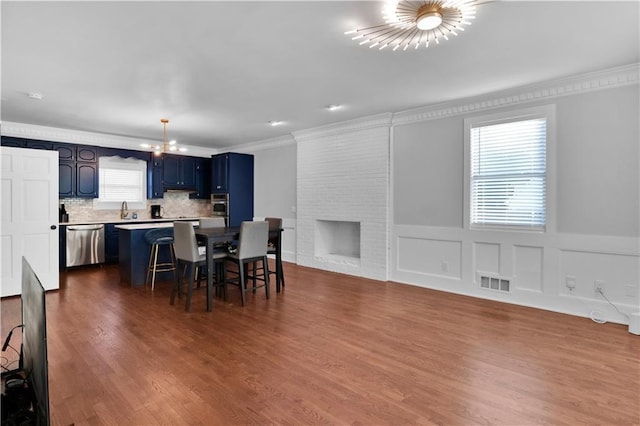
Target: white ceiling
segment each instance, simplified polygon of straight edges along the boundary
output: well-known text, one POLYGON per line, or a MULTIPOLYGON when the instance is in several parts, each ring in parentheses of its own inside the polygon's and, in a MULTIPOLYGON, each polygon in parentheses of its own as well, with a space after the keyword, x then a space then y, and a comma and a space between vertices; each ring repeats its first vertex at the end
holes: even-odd
POLYGON ((479 5, 474 23, 458 36, 426 49, 399 51, 368 49, 343 33, 355 27, 382 23, 381 2, 303 1, 96 2, 92 1, 58 2, 2 1, 2 120, 155 140, 162 140, 161 117, 169 118, 168 134, 183 144, 215 149, 282 136, 296 131, 385 112, 396 112, 558 78, 640 62, 639 1, 601 1, 493 2, 479 5), (331 113, 324 108, 330 104, 343 104, 343 109, 331 113), (42 101, 28 98, 29 92, 42 93, 42 101), (269 120, 284 120, 284 125, 271 127, 269 120))

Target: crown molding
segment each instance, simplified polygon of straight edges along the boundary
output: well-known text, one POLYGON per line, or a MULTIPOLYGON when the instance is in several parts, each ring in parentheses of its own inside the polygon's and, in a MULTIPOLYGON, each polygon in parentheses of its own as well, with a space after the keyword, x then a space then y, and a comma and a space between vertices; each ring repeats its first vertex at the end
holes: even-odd
MULTIPOLYGON (((68 143, 135 150, 140 151, 147 151, 139 145, 146 143, 149 144, 157 144, 158 140, 151 140, 113 135, 66 129, 22 123, 2 121, 0 127, 0 133, 4 136, 10 136, 28 139, 43 140, 55 142, 68 143)), ((188 153, 174 153, 177 155, 188 155, 208 157, 215 153, 214 150, 199 147, 184 145, 188 149, 188 153)))
POLYGON ((251 153, 263 150, 270 149, 290 145, 295 145, 296 141, 292 134, 288 134, 286 135, 252 142, 248 143, 235 145, 224 150, 219 150, 219 152, 226 152, 231 151, 241 153, 251 153))
POLYGON ((542 83, 514 88, 503 91, 481 96, 413 109, 395 113, 392 121, 392 125, 401 125, 465 114, 472 112, 488 110, 522 104, 542 100, 549 100, 566 96, 577 95, 594 91, 634 85, 639 83, 640 65, 639 63, 629 65, 566 78, 553 80, 542 83))
POLYGON ((295 139, 298 143, 323 137, 326 137, 345 133, 371 129, 381 127, 390 127, 392 123, 393 113, 384 113, 375 115, 328 125, 299 131, 292 133, 295 139))

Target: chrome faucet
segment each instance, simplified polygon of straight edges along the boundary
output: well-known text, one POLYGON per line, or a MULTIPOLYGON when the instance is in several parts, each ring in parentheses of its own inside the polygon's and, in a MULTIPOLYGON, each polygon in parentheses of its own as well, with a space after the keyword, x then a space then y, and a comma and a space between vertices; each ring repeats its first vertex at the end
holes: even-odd
POLYGON ((128 206, 126 201, 124 201, 122 202, 121 211, 121 219, 125 219, 128 215, 128 206))

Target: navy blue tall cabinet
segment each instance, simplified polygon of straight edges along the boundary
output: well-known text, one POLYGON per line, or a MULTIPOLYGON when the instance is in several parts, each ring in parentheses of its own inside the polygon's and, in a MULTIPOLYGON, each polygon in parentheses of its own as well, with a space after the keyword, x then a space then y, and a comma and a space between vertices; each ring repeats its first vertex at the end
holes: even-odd
POLYGON ((229 194, 229 200, 228 210, 229 220, 228 226, 240 226, 242 221, 253 221, 254 211, 254 155, 235 153, 225 153, 212 156, 212 177, 211 194, 229 194))

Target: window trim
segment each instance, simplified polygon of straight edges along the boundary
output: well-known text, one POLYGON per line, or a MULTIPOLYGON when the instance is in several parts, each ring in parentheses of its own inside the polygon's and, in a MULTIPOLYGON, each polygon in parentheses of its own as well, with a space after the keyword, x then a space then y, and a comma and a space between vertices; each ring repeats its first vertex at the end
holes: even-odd
POLYGON ((556 205, 555 199, 556 195, 555 185, 556 179, 555 172, 556 104, 551 104, 521 109, 464 118, 464 162, 463 167, 464 171, 463 220, 463 228, 469 230, 502 231, 544 233, 554 232, 556 223, 555 209, 556 205), (471 224, 471 128, 481 125, 491 125, 543 117, 546 119, 547 126, 546 155, 546 222, 544 227, 532 227, 517 225, 475 224, 471 224))
MULTIPOLYGON (((98 172, 100 174, 101 160, 108 162, 111 161, 117 161, 123 164, 131 165, 133 169, 142 171, 142 181, 140 191, 141 201, 137 202, 131 201, 127 201, 127 206, 129 210, 136 209, 141 209, 143 210, 147 208, 147 173, 148 163, 147 161, 131 157, 124 158, 119 156, 102 156, 98 158, 98 172)), ((93 198, 93 208, 97 210, 110 210, 121 209, 122 202, 103 201, 99 198, 93 198)), ((101 194, 102 190, 98 193, 101 194)))

